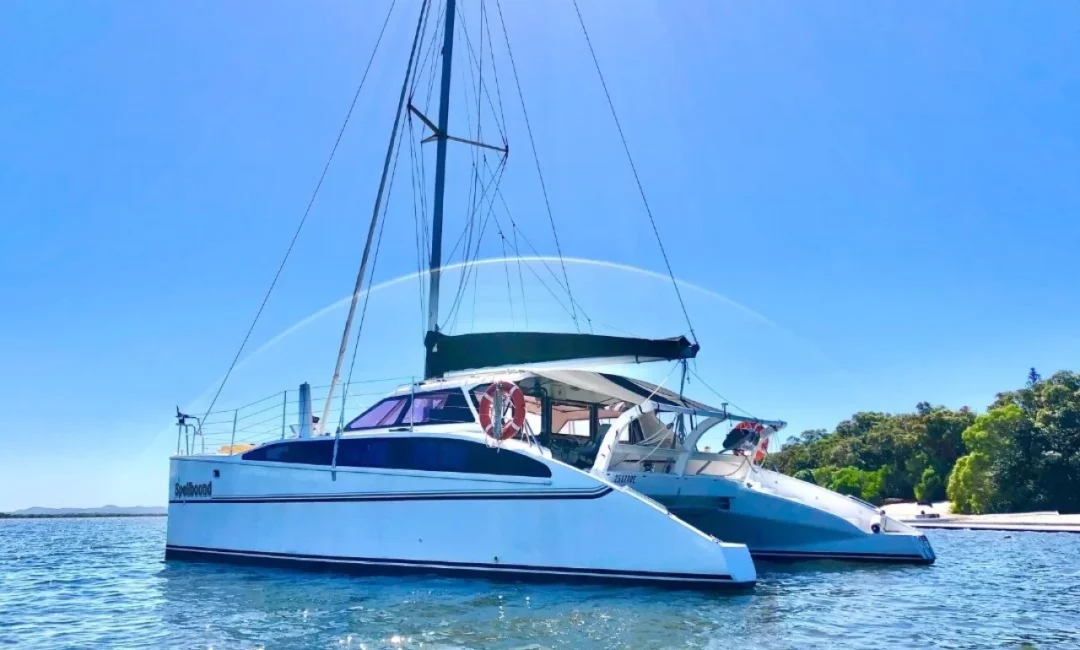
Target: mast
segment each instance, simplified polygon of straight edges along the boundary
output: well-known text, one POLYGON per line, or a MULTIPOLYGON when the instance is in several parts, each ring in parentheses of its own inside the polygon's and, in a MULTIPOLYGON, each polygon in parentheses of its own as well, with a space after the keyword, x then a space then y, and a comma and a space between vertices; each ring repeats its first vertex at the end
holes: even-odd
MULTIPOLYGON (((456 4, 455 0, 446 0, 444 39, 442 53, 442 70, 440 104, 437 129, 435 134, 437 139, 432 238, 432 244, 429 268, 430 272, 428 330, 429 334, 438 331, 439 299, 445 182, 445 174, 448 132, 448 122, 451 82, 452 60, 456 4)), ((430 349, 431 343, 426 343, 430 349)))
MULTIPOLYGON (((434 133, 421 142, 437 142, 430 264, 428 320, 424 343, 426 349, 424 378, 428 379, 463 370, 589 359, 602 359, 638 362, 658 360, 684 360, 696 357, 699 346, 683 337, 664 339, 648 339, 599 335, 532 332, 504 332, 476 333, 448 336, 439 331, 439 303, 447 144, 450 140, 499 152, 505 157, 510 152, 505 137, 501 147, 466 138, 448 135, 448 126, 456 0, 445 0, 445 17, 438 124, 434 123, 410 103, 408 108, 434 133)), ((516 67, 514 73, 520 95, 516 67)))

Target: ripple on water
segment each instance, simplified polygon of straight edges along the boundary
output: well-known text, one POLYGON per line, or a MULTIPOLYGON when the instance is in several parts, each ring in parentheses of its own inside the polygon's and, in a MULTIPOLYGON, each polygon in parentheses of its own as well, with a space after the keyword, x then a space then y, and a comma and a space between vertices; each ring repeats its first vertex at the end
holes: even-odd
POLYGON ((223 565, 163 562, 165 519, 0 520, 0 643, 29 648, 366 648, 501 648, 518 650, 548 648, 873 648, 1080 647, 1080 535, 941 531, 930 535, 940 560, 932 567, 835 564, 759 565, 759 585, 753 593, 721 594, 606 587, 509 584, 438 578, 369 578, 223 565))

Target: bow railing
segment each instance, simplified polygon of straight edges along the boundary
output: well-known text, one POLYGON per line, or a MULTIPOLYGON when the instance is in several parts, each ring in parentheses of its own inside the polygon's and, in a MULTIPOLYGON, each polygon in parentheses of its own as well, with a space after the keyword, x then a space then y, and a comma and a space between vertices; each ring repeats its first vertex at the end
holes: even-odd
MULTIPOLYGON (((270 441, 296 437, 300 427, 299 419, 301 410, 300 392, 297 388, 279 392, 238 407, 207 412, 202 418, 177 411, 177 455, 235 454, 270 441)), ((339 388, 333 403, 333 422, 325 425, 322 431, 332 436, 340 426, 400 386, 412 382, 415 378, 401 377, 352 382, 339 388)), ((322 413, 330 389, 329 385, 311 387, 311 413, 322 413)))

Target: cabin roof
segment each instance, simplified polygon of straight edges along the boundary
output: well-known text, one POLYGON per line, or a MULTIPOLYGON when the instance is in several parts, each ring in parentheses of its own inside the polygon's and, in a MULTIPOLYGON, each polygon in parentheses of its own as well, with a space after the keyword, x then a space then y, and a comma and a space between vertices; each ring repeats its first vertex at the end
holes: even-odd
POLYGON ((457 375, 451 377, 427 380, 415 385, 401 386, 394 394, 403 394, 418 390, 428 391, 450 388, 462 388, 467 389, 497 381, 508 381, 516 383, 527 392, 533 389, 542 388, 554 399, 611 405, 619 403, 640 404, 646 401, 653 401, 661 404, 703 409, 717 410, 711 406, 683 397, 670 390, 646 381, 615 374, 575 369, 501 369, 457 375))

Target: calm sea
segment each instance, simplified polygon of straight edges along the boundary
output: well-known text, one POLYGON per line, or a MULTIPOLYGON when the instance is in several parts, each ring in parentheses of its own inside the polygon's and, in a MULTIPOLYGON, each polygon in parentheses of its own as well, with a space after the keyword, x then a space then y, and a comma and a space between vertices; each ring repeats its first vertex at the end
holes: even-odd
MULTIPOLYGON (((163 561, 165 518, 0 520, 0 647, 55 648, 369 648, 769 648, 1080 648, 1080 535, 945 531, 930 534, 940 560, 933 567, 897 567, 819 563, 800 565, 759 565, 760 582, 751 594, 715 594, 631 588, 507 584, 442 578, 373 578, 163 561)), ((664 551, 642 547, 642 554, 664 551)))

